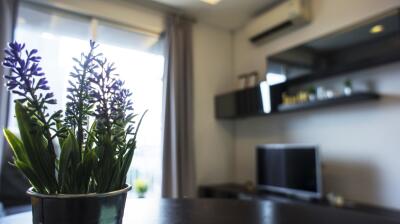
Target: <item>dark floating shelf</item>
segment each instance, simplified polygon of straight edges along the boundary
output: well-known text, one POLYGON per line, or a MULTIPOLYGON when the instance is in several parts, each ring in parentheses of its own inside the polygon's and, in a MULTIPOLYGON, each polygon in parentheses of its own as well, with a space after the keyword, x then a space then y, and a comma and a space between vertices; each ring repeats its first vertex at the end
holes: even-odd
POLYGON ((380 95, 374 92, 354 92, 353 94, 346 96, 346 95, 329 98, 322 100, 318 100, 302 103, 290 105, 279 104, 274 111, 267 113, 263 112, 262 97, 257 92, 258 88, 252 88, 216 96, 215 100, 216 110, 216 115, 217 119, 240 119, 261 116, 272 116, 280 114, 305 110, 313 110, 325 107, 331 107, 338 106, 366 101, 370 101, 379 99, 380 95), (244 105, 241 107, 237 107, 237 105, 244 105))
POLYGON ((327 99, 323 100, 317 100, 310 102, 303 103, 290 105, 280 105, 278 106, 278 110, 275 114, 283 112, 287 112, 303 110, 318 108, 323 107, 334 106, 344 104, 357 102, 362 101, 379 99, 380 95, 376 93, 368 92, 357 92, 359 93, 354 93, 348 96, 340 96, 327 99))

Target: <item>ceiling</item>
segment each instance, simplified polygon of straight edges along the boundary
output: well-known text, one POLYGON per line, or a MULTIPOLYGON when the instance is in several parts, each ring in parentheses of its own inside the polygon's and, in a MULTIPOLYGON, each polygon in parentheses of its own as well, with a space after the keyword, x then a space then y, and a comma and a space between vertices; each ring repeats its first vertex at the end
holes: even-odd
POLYGON ((194 17, 200 21, 205 22, 209 24, 215 25, 222 28, 233 30, 243 25, 253 16, 261 11, 266 9, 275 3, 283 0, 221 0, 218 4, 214 5, 210 5, 199 0, 152 0, 154 1, 180 10, 189 15, 194 17))

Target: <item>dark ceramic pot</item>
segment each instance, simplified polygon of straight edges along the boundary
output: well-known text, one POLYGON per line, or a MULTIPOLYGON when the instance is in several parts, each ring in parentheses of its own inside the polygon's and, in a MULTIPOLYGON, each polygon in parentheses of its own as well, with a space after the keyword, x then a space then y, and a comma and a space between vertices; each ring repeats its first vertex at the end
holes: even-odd
POLYGON ((33 224, 122 224, 122 222, 127 193, 132 187, 127 185, 127 187, 120 190, 107 193, 75 194, 45 195, 34 192, 31 187, 26 193, 31 197, 33 220, 33 224))

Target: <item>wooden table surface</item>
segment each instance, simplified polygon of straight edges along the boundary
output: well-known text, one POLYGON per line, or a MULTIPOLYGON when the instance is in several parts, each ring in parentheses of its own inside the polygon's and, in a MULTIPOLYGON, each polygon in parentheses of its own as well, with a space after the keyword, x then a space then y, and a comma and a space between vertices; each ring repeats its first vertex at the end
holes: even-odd
MULTIPOLYGON (((387 216, 331 207, 308 204, 297 204, 281 203, 266 201, 247 201, 235 200, 213 199, 185 199, 181 200, 165 199, 158 200, 140 199, 128 199, 125 211, 124 224, 136 223, 141 224, 204 224, 262 224, 357 224, 400 224, 400 218, 393 216, 387 216)), ((32 224, 30 211, 0 219, 0 224, 32 224)))

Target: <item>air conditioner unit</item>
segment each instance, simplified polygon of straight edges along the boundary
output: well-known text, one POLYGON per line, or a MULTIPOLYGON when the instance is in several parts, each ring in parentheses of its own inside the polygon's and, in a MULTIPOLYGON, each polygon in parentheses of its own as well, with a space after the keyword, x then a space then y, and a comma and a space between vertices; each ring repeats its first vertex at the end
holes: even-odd
POLYGON ((293 29, 297 28, 310 22, 311 18, 310 1, 308 0, 288 0, 275 6, 271 9, 256 17, 249 22, 246 27, 246 32, 250 41, 256 43, 278 36, 278 35, 293 29))

